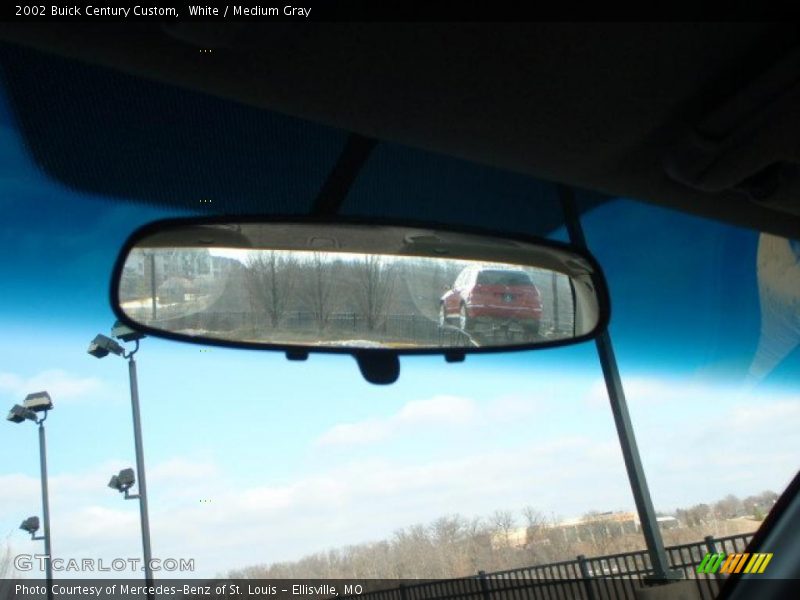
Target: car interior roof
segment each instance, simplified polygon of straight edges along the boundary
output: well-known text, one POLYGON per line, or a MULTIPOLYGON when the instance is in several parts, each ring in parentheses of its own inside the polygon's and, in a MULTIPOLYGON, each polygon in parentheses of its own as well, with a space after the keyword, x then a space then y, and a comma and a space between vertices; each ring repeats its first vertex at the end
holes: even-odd
MULTIPOLYGON (((396 143, 554 182, 561 182, 610 196, 634 198, 699 215, 794 238, 800 230, 800 143, 800 119, 781 106, 799 90, 798 26, 790 23, 605 24, 347 23, 182 23, 167 26, 153 23, 25 23, 0 26, 4 48, 22 46, 197 91, 252 107, 295 117, 378 140, 396 143)), ((58 157, 45 161, 34 145, 46 142, 46 131, 32 110, 20 124, 41 166, 59 179, 58 157)), ((2 53, 6 78, 18 111, 26 107, 25 86, 13 81, 22 71, 2 53)), ((343 144, 332 141, 319 150, 335 160, 343 144)), ((264 212, 307 211, 290 203, 264 212)), ((312 183, 319 188, 328 167, 312 183)))

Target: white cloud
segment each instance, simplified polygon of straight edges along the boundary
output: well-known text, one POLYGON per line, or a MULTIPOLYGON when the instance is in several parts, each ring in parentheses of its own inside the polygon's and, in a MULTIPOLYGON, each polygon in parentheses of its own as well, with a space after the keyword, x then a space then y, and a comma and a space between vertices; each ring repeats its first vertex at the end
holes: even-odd
POLYGON ((30 377, 23 377, 17 374, 6 372, 0 372, 0 393, 8 394, 20 400, 33 391, 47 390, 55 402, 63 400, 73 400, 95 394, 103 388, 102 380, 92 377, 81 377, 72 375, 63 370, 55 369, 41 372, 30 377))
POLYGON ((739 431, 750 431, 755 428, 772 427, 781 424, 789 424, 796 431, 800 430, 796 427, 800 424, 800 397, 794 400, 784 400, 765 404, 749 403, 745 405, 737 406, 732 410, 727 419, 729 426, 739 431))
POLYGON ((8 514, 12 508, 23 505, 33 499, 35 499, 40 492, 40 484, 39 479, 20 474, 0 475, 0 513, 8 514))
MULTIPOLYGON (((230 480, 223 465, 176 456, 150 467, 150 511, 154 557, 195 558, 198 577, 207 577, 252 564, 291 559, 328 548, 389 537, 396 528, 430 521, 446 513, 486 516, 499 507, 518 511, 528 503, 546 514, 556 513, 569 518, 591 510, 632 509, 633 503, 616 438, 581 435, 564 435, 547 439, 535 439, 486 453, 476 448, 436 459, 363 455, 313 474, 301 474, 277 484, 266 483, 258 476, 247 482, 230 480)), ((743 409, 729 413, 731 422, 761 419, 756 438, 741 438, 741 445, 763 447, 765 451, 748 454, 746 489, 742 487, 742 476, 731 479, 730 463, 701 460, 702 468, 679 457, 691 457, 698 434, 718 444, 720 435, 707 436, 699 421, 680 429, 672 429, 660 440, 642 430, 647 471, 657 509, 714 500, 730 491, 741 494, 777 487, 762 477, 779 478, 798 457, 788 444, 769 446, 771 428, 795 414, 794 404, 787 401, 753 415, 743 409), (708 480, 714 480, 719 488, 709 488, 708 480)), ((52 486, 53 530, 58 534, 56 552, 60 557, 135 557, 140 554, 137 504, 123 501, 103 488, 107 474, 122 463, 108 461, 85 472, 59 475, 52 486)), ((451 423, 454 410, 470 423, 483 424, 487 415, 503 403, 479 405, 467 399, 440 397, 406 405, 382 422, 393 427, 418 427, 427 422, 451 423)), ((37 505, 38 478, 9 475, 0 478, 0 514, 9 514, 27 503, 37 505)), ((531 410, 525 398, 502 400, 521 410, 531 410)))
POLYGON ((503 396, 492 401, 487 405, 486 414, 490 419, 500 421, 513 421, 522 418, 530 417, 537 413, 542 411, 542 405, 541 401, 532 397, 518 396, 503 396))
POLYGON ((439 395, 425 400, 416 400, 408 402, 396 413, 384 418, 374 418, 352 423, 337 424, 319 437, 316 443, 321 446, 336 445, 367 444, 385 440, 407 431, 422 427, 443 426, 464 424, 474 421, 479 412, 476 403, 471 399, 455 396, 439 395))
MULTIPOLYGON (((92 468, 76 473, 68 473, 50 474, 48 480, 50 496, 60 498, 60 505, 69 508, 76 506, 76 502, 84 500, 88 497, 97 497, 98 492, 107 498, 105 487, 111 475, 127 465, 123 460, 112 460, 96 464, 92 468)), ((39 476, 12 473, 0 476, 0 514, 10 514, 17 511, 24 506, 39 506, 41 490, 39 476)))
POLYGON ((424 428, 447 428, 479 425, 487 419, 497 421, 511 420, 533 414, 538 408, 538 403, 529 398, 510 396, 502 397, 482 405, 472 399, 458 396, 438 395, 427 399, 409 401, 397 412, 387 417, 366 419, 358 422, 337 424, 321 435, 316 442, 318 446, 368 444, 382 441, 424 428))
MULTIPOLYGON (((319 550, 389 537, 399 527, 428 522, 444 514, 487 515, 497 509, 519 510, 528 503, 544 513, 572 517, 590 510, 632 509, 633 503, 617 440, 610 427, 601 433, 567 433, 562 422, 547 435, 549 413, 539 420, 540 400, 519 395, 481 403, 465 397, 441 396, 406 403, 387 417, 339 425, 327 431, 316 443, 352 443, 354 435, 375 441, 428 428, 435 434, 453 426, 473 433, 512 415, 529 415, 544 426, 521 441, 491 450, 460 443, 451 453, 434 457, 411 453, 385 456, 378 452, 350 454, 314 472, 299 472, 273 484, 268 471, 252 473, 249 480, 234 480, 226 464, 177 456, 148 464, 151 525, 155 557, 195 558, 198 577, 208 577, 232 569, 269 561, 290 560, 319 550)), ((636 429, 654 502, 659 510, 711 501, 731 492, 741 496, 780 486, 799 464, 796 432, 800 430, 800 398, 791 394, 738 397, 708 385, 661 384, 642 379, 630 389, 647 395, 637 406, 636 429)), ((51 492, 55 552, 62 557, 126 557, 140 554, 137 503, 126 502, 105 487, 109 474, 128 464, 110 460, 79 473, 63 473, 52 479, 51 492)), ((0 531, 16 529, 20 508, 38 506, 38 477, 11 474, 0 477, 0 531)))
MULTIPOLYGON (((203 568, 219 571, 265 561, 283 560, 331 547, 386 537, 397 527, 424 521, 458 510, 470 514, 488 514, 500 504, 516 508, 541 501, 549 510, 580 510, 583 500, 577 494, 572 502, 564 502, 563 490, 588 481, 597 488, 601 480, 617 476, 621 484, 624 475, 614 465, 620 459, 607 453, 608 443, 596 443, 580 436, 484 455, 466 455, 436 461, 407 463, 402 459, 361 458, 314 475, 299 477, 282 485, 233 485, 221 478, 212 485, 218 491, 210 504, 199 504, 187 496, 183 507, 167 512, 151 508, 154 530, 168 546, 175 542, 169 553, 183 555, 189 547, 203 568), (250 548, 258 548, 258 554, 250 554, 250 548)), ((613 507, 626 502, 625 488, 619 485, 606 485, 590 501, 613 507)))
MULTIPOLYGON (((697 385, 684 382, 678 383, 661 378, 635 377, 625 377, 623 381, 623 388, 627 401, 632 404, 653 406, 666 402, 674 402, 680 400, 688 394, 695 395, 700 391, 697 385)), ((588 405, 595 408, 607 407, 609 403, 607 388, 603 379, 599 378, 593 382, 586 399, 588 405)))
MULTIPOLYGON (((729 493, 745 495, 769 489, 780 492, 800 464, 797 433, 800 429, 800 394, 788 390, 716 385, 701 381, 659 380, 641 377, 625 379, 625 387, 637 439, 655 503, 665 507, 684 506, 699 502, 712 501, 729 493)), ((608 405, 603 382, 599 380, 587 395, 587 405, 608 405)))
POLYGON ((215 464, 208 462, 201 462, 189 460, 185 458, 176 457, 156 465, 152 468, 148 470, 147 476, 149 481, 156 482, 167 482, 176 480, 185 482, 198 481, 202 481, 217 476, 219 472, 218 468, 215 464))
MULTIPOLYGON (((761 419, 772 419, 776 411, 783 411, 785 415, 795 417, 800 406, 800 393, 753 387, 737 382, 722 384, 700 380, 672 379, 650 376, 623 376, 623 388, 629 405, 637 409, 642 408, 664 414, 681 410, 691 410, 695 413, 710 408, 718 407, 722 419, 732 414, 738 414, 737 423, 748 425, 761 419)), ((598 378, 591 385, 585 396, 586 405, 593 408, 608 408, 609 401, 604 379, 598 378)))
POLYGON ((475 401, 462 397, 442 395, 438 395, 428 399, 411 401, 404 405, 395 418, 397 422, 412 425, 422 424, 429 425, 442 425, 463 423, 473 420, 477 415, 478 409, 475 401))
POLYGON ((321 435, 317 440, 317 444, 322 446, 329 445, 362 444, 378 442, 387 438, 393 433, 392 428, 392 423, 387 420, 370 419, 353 423, 338 424, 333 427, 321 435))
MULTIPOLYGON (((204 577, 249 564, 286 559, 338 545, 382 538, 398 527, 428 520, 457 510, 471 514, 488 514, 500 503, 514 508, 537 502, 567 510, 580 508, 559 500, 562 488, 575 488, 589 472, 590 481, 614 474, 614 458, 604 456, 603 445, 577 437, 545 442, 486 455, 465 455, 441 460, 406 463, 403 459, 361 458, 313 475, 299 476, 283 484, 235 483, 227 479, 222 468, 178 457, 152 466, 152 472, 161 474, 149 480, 151 526, 154 557, 196 558, 198 575, 204 577), (195 487, 199 473, 205 473, 205 493, 211 502, 201 503, 195 487)), ((60 475, 51 488, 55 555, 64 558, 105 558, 139 556, 137 503, 123 501, 103 486, 111 463, 104 463, 84 472, 60 475)), ((8 475, 0 479, 0 509, 3 514, 16 514, 21 506, 38 506, 38 479, 34 476, 8 475), (6 483, 22 490, 11 495, 6 483)), ((626 497, 619 485, 611 485, 593 497, 593 502, 617 505, 626 497)))

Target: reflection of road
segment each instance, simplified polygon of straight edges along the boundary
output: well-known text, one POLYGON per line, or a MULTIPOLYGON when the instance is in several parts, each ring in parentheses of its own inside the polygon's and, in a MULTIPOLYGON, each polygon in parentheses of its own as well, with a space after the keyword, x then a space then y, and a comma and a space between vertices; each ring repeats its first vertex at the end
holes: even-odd
POLYGON ((409 276, 399 278, 401 285, 397 287, 395 295, 395 302, 397 307, 407 307, 417 315, 426 319, 434 323, 438 324, 438 311, 440 295, 437 290, 431 290, 429 285, 424 284, 420 278, 409 276))
POLYGON ((425 320, 429 327, 438 329, 452 335, 450 340, 457 340, 454 346, 459 347, 476 347, 481 346, 470 332, 466 332, 451 324, 447 324, 441 328, 439 324, 439 301, 441 296, 440 291, 430 285, 430 279, 426 277, 407 276, 399 277, 399 285, 396 285, 394 296, 394 309, 400 312, 407 312, 425 320))
POLYGON ((153 315, 153 302, 152 298, 123 302, 119 303, 124 312, 133 319, 155 325, 163 321, 204 311, 209 303, 209 296, 188 295, 183 302, 165 302, 157 297, 155 304, 155 319, 153 315))
MULTIPOLYGON (((205 295, 185 294, 185 298, 183 302, 163 302, 160 298, 156 297, 156 310, 176 310, 179 308, 185 308, 188 302, 194 303, 191 306, 203 305, 207 304, 209 296, 205 295)), ((124 310, 129 311, 152 310, 153 301, 151 297, 144 299, 121 302, 121 306, 124 310)))
POLYGON ((245 278, 245 271, 243 267, 235 268, 228 272, 228 276, 220 283, 223 287, 216 299, 207 309, 209 312, 228 313, 247 313, 252 310, 247 292, 248 288, 245 278))
POLYGON ((215 281, 215 288, 205 295, 185 294, 183 302, 164 302, 158 298, 156 302, 156 319, 152 315, 152 298, 122 302, 121 307, 132 318, 151 325, 171 329, 167 321, 205 313, 247 313, 250 309, 247 296, 243 269, 234 269, 228 272, 227 276, 215 281))
MULTIPOLYGON (((465 336, 468 340, 469 345, 475 347, 479 347, 486 344, 481 344, 476 336, 472 333, 462 330, 461 328, 448 323, 441 327, 443 330, 448 331, 457 332, 461 335, 465 336)), ((438 325, 438 315, 436 321, 438 325)))
POLYGON ((371 340, 357 339, 344 339, 346 340, 326 341, 319 341, 313 344, 316 346, 327 347, 342 347, 349 348, 353 347, 358 348, 377 348, 375 349, 391 348, 392 344, 385 344, 371 340))

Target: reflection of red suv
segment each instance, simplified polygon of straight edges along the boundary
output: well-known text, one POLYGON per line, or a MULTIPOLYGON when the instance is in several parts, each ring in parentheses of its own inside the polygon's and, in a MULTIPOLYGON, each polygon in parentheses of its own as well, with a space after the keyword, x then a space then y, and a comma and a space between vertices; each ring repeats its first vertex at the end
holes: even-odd
POLYGON ((539 291, 526 271, 494 268, 468 267, 459 274, 452 288, 441 298, 440 305, 439 321, 442 326, 452 319, 458 319, 459 327, 465 331, 471 329, 503 327, 521 327, 530 333, 538 332, 542 311, 539 291))

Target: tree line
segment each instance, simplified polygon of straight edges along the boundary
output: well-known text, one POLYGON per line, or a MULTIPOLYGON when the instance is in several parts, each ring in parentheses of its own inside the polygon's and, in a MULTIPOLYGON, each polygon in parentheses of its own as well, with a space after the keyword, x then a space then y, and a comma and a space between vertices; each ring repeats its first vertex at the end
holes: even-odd
MULTIPOLYGON (((562 520, 554 515, 547 516, 530 505, 520 511, 498 510, 486 517, 468 517, 458 514, 441 517, 427 524, 418 524, 396 530, 388 539, 336 548, 310 554, 297 560, 256 565, 232 571, 227 575, 237 578, 371 578, 375 579, 430 578, 452 578, 473 575, 480 570, 491 572, 574 559, 576 555, 596 556, 644 549, 644 540, 638 528, 615 526, 597 511, 587 512, 576 526, 565 527, 562 520)), ((723 526, 731 519, 747 516, 753 519, 742 524, 748 533, 756 528, 753 522, 761 519, 768 512, 778 495, 770 490, 742 499, 730 494, 713 504, 700 504, 673 512, 680 527, 663 533, 666 544, 675 544, 701 540, 705 535, 724 535, 743 532, 723 526)))
POLYGON ((277 251, 261 251, 250 256, 245 265, 243 274, 250 311, 261 316, 262 325, 275 329, 280 327, 290 313, 304 312, 309 314, 320 332, 331 325, 332 316, 337 313, 351 313, 359 318, 359 326, 371 332, 380 328, 389 314, 411 315, 421 313, 433 316, 437 314, 439 297, 457 275, 460 266, 454 265, 449 268, 429 259, 404 258, 400 260, 378 255, 357 255, 345 261, 340 255, 323 252, 314 252, 300 258, 296 253, 277 251), (410 293, 409 281, 412 281, 415 297, 410 293))
POLYGON ((336 311, 357 313, 365 319, 366 328, 371 331, 380 325, 392 306, 400 268, 392 262, 373 255, 366 255, 349 262, 333 259, 325 252, 313 252, 307 260, 302 261, 290 252, 264 251, 251 256, 245 266, 244 277, 251 309, 253 313, 262 315, 265 324, 273 329, 278 328, 289 311, 304 311, 310 313, 319 331, 323 331, 328 325, 332 314, 336 311))
MULTIPOLYGON (((562 520, 554 515, 547 516, 530 505, 520 511, 498 510, 485 517, 467 517, 458 514, 440 517, 426 525, 418 524, 396 530, 388 539, 336 548, 310 554, 298 560, 255 565, 232 571, 227 575, 236 578, 358 578, 386 579, 403 578, 451 578, 473 575, 480 570, 490 572, 574 559, 578 554, 594 556, 639 550, 645 547, 640 531, 631 532, 622 527, 609 527, 601 514, 594 510, 583 515, 580 535, 566 535, 562 520)), ((663 532, 665 544, 687 543, 700 540, 706 535, 723 535, 742 532, 725 527, 738 517, 751 517, 742 527, 754 529, 753 523, 763 519, 779 496, 772 490, 740 499, 732 493, 713 503, 703 503, 673 511, 680 527, 663 532)), ((7 541, 0 548, 0 581, 14 577, 13 557, 7 541)))

